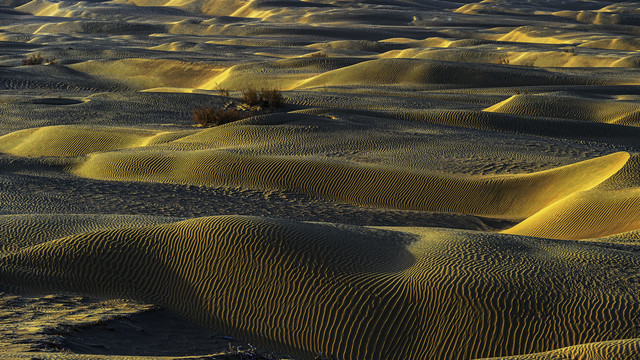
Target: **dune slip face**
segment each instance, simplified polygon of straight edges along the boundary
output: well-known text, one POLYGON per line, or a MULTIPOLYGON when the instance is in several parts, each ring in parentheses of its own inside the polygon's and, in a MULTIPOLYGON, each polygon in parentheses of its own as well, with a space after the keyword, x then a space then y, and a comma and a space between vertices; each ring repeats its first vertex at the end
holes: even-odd
POLYGON ((0 0, 0 359, 300 359, 304 360, 471 359, 640 359, 640 258, 640 3, 592 0, 422 0, 116 0, 104 1, 0 0))

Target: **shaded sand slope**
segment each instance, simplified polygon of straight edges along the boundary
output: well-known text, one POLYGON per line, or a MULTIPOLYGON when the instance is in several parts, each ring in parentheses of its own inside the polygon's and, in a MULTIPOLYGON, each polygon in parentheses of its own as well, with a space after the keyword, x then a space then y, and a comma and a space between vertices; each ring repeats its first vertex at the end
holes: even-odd
POLYGON ((617 251, 605 244, 575 243, 505 235, 414 228, 396 232, 322 224, 297 223, 263 218, 222 216, 136 229, 121 229, 80 234, 40 244, 1 258, 2 278, 21 289, 79 291, 101 296, 129 297, 165 305, 201 323, 307 357, 320 352, 339 359, 423 358, 462 359, 540 352, 582 343, 640 337, 635 321, 638 316, 638 269, 640 262, 637 252, 617 251))

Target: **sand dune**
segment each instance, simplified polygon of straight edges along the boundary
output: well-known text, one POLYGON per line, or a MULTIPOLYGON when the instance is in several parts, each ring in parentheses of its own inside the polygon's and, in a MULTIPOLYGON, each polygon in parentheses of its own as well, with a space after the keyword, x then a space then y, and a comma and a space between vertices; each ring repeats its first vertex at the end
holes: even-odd
POLYGON ((163 152, 121 152, 94 154, 73 170, 75 174, 86 177, 110 180, 173 182, 214 185, 237 185, 261 188, 282 188, 342 201, 365 205, 404 209, 423 210, 512 218, 523 218, 576 191, 588 189, 602 182, 620 169, 629 157, 627 153, 619 153, 557 169, 527 175, 486 178, 454 178, 394 169, 303 159, 297 159, 238 156, 219 151, 196 151, 167 154, 163 152))
POLYGON ((296 88, 307 88, 317 86, 348 85, 357 85, 410 84, 415 85, 436 83, 437 84, 452 84, 463 85, 467 87, 496 86, 549 85, 592 84, 597 81, 585 78, 563 76, 558 74, 552 75, 547 72, 540 72, 534 69, 515 69, 498 66, 475 66, 471 64, 407 59, 381 59, 370 61, 325 73, 300 84, 296 88), (370 74, 376 74, 375 78, 370 74))
POLYGON ((67 236, 91 231, 107 229, 115 229, 123 227, 141 227, 171 222, 178 219, 157 216, 107 215, 93 215, 38 214, 34 215, 0 215, 0 251, 4 254, 15 252, 21 249, 67 236))
POLYGON ((361 204, 389 207, 512 217, 525 217, 553 202, 574 192, 588 189, 608 179, 624 165, 629 155, 623 152, 565 167, 533 174, 483 178, 447 177, 397 168, 353 164, 309 158, 257 157, 239 156, 219 150, 205 150, 208 146, 224 147, 228 141, 210 136, 220 132, 218 128, 196 132, 159 132, 119 129, 98 130, 93 128, 61 126, 21 131, 0 137, 0 145, 5 152, 26 156, 74 156, 93 153, 75 168, 74 173, 85 177, 114 180, 134 180, 218 185, 238 185, 262 188, 283 188, 361 204), (170 149, 188 144, 190 148, 205 146, 204 150, 166 151, 161 147, 164 142, 170 149), (141 148, 137 151, 99 152, 127 148, 141 148), (405 184, 402 188, 392 189, 398 184, 405 184))
POLYGON ((102 296, 125 296, 166 305, 193 319, 265 343, 277 342, 301 355, 319 352, 343 359, 408 358, 470 358, 543 351, 578 343, 639 336, 630 315, 638 305, 628 300, 639 290, 633 281, 623 281, 611 272, 609 266, 624 274, 640 264, 634 254, 618 254, 613 257, 605 248, 521 237, 411 228, 406 233, 318 224, 307 224, 248 217, 214 217, 146 228, 99 231, 62 238, 32 247, 2 258, 2 277, 19 287, 86 292, 102 296), (549 285, 561 279, 567 291, 555 291, 549 285), (520 343, 521 335, 530 339, 520 343), (492 254, 501 254, 499 262, 492 254))
POLYGON ((221 73, 225 68, 189 63, 171 60, 127 59, 104 62, 99 62, 92 60, 88 62, 76 64, 71 68, 90 74, 99 74, 106 77, 123 81, 127 83, 141 88, 160 87, 166 86, 199 88, 206 79, 213 77, 221 73), (153 72, 148 70, 153 68, 153 72))
POLYGON ((113 128, 105 128, 99 129, 88 127, 54 126, 50 127, 27 129, 0 137, 0 151, 11 154, 22 156, 72 156, 83 155, 94 152, 137 147, 152 144, 157 141, 169 141, 169 139, 186 135, 182 134, 172 134, 156 131, 137 129, 113 128))
POLYGON ((90 178, 125 181, 140 181, 201 184, 212 186, 241 186, 263 189, 286 189, 335 200, 370 206, 414 210, 423 210, 511 218, 524 218, 571 194, 592 188, 608 179, 622 168, 629 158, 629 154, 622 152, 538 173, 478 178, 445 176, 399 168, 305 158, 237 155, 220 149, 227 145, 225 139, 216 140, 212 135, 219 134, 221 128, 191 132, 158 132, 112 128, 100 131, 93 128, 60 126, 38 129, 32 129, 6 135, 0 139, 0 149, 12 154, 24 156, 66 156, 89 155, 72 170, 74 174, 90 178), (163 150, 163 143, 171 149, 186 143, 191 147, 205 146, 204 150, 163 150))
POLYGON ((504 360, 543 360, 557 358, 577 359, 581 358, 592 359, 611 359, 630 360, 635 358, 640 351, 639 344, 640 340, 636 339, 627 339, 629 340, 610 341, 578 345, 541 353, 516 356, 510 356, 491 359, 495 360, 499 359, 504 360))
POLYGON ((408 1, 404 0, 116 0, 112 1, 0 0, 0 359, 283 359, 379 360, 390 359, 640 359, 639 201, 640 195, 640 5, 636 2, 565 0, 408 1), (249 116, 220 126, 206 127, 192 119, 194 109, 204 107, 249 116), (244 105, 243 92, 249 88, 282 91, 283 106, 244 105), (232 347, 250 343, 259 347, 244 353, 232 347))
POLYGON ((485 111, 521 115, 566 118, 571 119, 602 122, 632 126, 638 126, 640 119, 640 105, 636 102, 628 102, 603 99, 592 99, 561 94, 551 94, 547 95, 515 95, 504 101, 485 109, 485 111))
POLYGON ((575 239, 596 238, 626 232, 640 228, 640 224, 634 215, 638 212, 640 193, 637 188, 632 189, 615 191, 596 191, 580 192, 572 195, 547 207, 523 221, 514 227, 504 231, 506 233, 560 239, 575 239))

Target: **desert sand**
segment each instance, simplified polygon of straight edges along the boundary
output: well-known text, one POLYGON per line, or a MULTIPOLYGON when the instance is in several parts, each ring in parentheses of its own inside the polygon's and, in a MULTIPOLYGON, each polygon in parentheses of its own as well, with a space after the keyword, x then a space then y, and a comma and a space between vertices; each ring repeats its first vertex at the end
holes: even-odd
POLYGON ((453 1, 368 0, 121 0, 99 1, 0 0, 0 359, 316 359, 321 360, 640 359, 640 3, 590 0, 542 1, 515 0, 453 1), (206 107, 243 117, 216 127, 193 123, 194 110, 206 107), (243 97, 249 89, 280 91, 283 104, 247 105, 243 97))

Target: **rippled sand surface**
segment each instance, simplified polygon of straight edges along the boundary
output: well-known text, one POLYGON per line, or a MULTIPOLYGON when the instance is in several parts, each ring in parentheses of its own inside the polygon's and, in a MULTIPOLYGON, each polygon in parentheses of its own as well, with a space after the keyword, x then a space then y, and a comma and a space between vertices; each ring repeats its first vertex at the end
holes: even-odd
POLYGON ((98 1, 0 0, 0 359, 253 359, 280 358, 335 360, 448 359, 639 359, 640 351, 640 6, 639 2, 488 0, 482 2, 385 0, 374 1, 308 0, 122 0, 98 1), (213 127, 193 124, 193 111, 204 107, 245 113, 244 119, 213 127), (285 99, 281 107, 243 105, 243 91, 279 89, 285 99))

